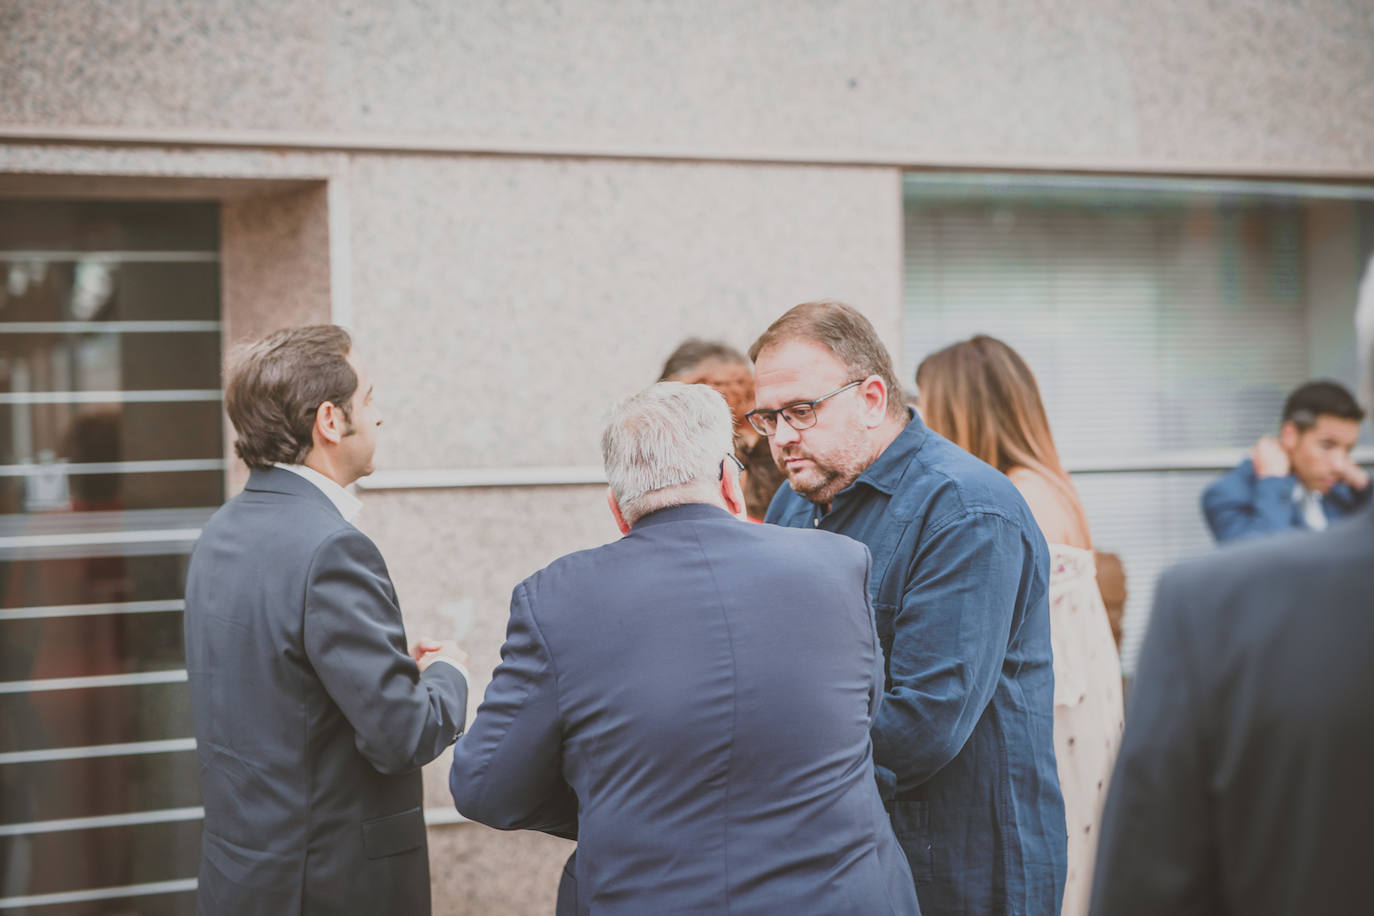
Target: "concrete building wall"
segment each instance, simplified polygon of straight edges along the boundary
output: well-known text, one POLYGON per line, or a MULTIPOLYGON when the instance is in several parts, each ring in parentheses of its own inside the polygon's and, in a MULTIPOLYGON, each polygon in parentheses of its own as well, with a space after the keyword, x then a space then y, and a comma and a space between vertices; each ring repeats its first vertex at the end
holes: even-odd
MULTIPOLYGON (((1027 0, 949 4, 799 2, 363 3, 144 0, 138 3, 0 0, 0 194, 222 199, 225 341, 328 315, 352 328, 373 371, 385 418, 377 479, 360 522, 387 555, 413 636, 460 634, 473 652, 474 707, 501 642, 511 586, 558 555, 615 537, 599 486, 559 468, 595 469, 601 416, 609 402, 652 381, 669 350, 689 333, 721 337, 742 348, 785 307, 810 298, 839 296, 863 308, 896 352, 901 339, 902 169, 956 167, 1374 178, 1374 8, 1365 2, 1068 3, 1027 0), (479 487, 392 488, 415 469, 479 487)), ((569 843, 462 824, 430 827, 436 913, 547 913, 569 843)), ((446 808, 445 759, 427 769, 427 806, 446 808)))
POLYGON ((689 151, 771 150, 791 158, 824 158, 837 151, 909 161, 1084 160, 1169 167, 1360 169, 1374 153, 1374 125, 1362 114, 1374 105, 1374 10, 1363 1, 1261 2, 982 0, 953 4, 811 0, 543 3, 484 0, 459 4, 145 0, 138 3, 6 0, 0 7, 0 124, 337 134, 385 140, 405 136, 481 145, 689 151))

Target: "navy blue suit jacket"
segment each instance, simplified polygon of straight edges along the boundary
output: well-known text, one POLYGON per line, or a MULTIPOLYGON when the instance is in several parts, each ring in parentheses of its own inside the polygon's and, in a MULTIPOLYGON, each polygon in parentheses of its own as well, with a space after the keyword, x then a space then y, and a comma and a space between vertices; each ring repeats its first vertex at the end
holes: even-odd
POLYGON ((430 913, 429 869, 419 767, 446 750, 461 729, 466 712, 467 684, 454 666, 436 663, 421 675, 408 653, 401 616, 384 561, 372 541, 345 520, 319 487, 289 469, 254 470, 243 492, 221 507, 203 529, 188 569, 185 620, 187 666, 205 809, 197 911, 204 915, 430 913))
MULTIPOLYGON (((1260 478, 1256 474, 1252 462, 1248 458, 1207 487, 1202 496, 1202 509, 1214 539, 1222 543, 1294 529, 1307 530, 1299 508, 1292 498, 1297 479, 1293 476, 1260 478)), ((1369 504, 1374 485, 1358 492, 1341 482, 1322 497, 1322 506, 1329 522, 1345 518, 1369 504)))
POLYGON ((1374 811, 1374 614, 1374 512, 1368 511, 1319 533, 1280 536, 1215 553, 1170 570, 1161 579, 1126 718, 1125 733, 1104 813, 1091 911, 1102 916, 1203 916, 1207 914, 1330 916, 1370 912, 1369 837, 1374 811))
POLYGON ((882 659, 864 586, 870 560, 861 544, 822 532, 789 530, 740 522, 711 505, 685 505, 651 513, 617 542, 562 558, 515 587, 506 644, 482 705, 455 750, 450 783, 457 809, 469 818, 503 829, 530 828, 577 838, 575 909, 576 913, 917 914, 911 876, 886 817, 875 782, 869 729, 883 689, 882 659))

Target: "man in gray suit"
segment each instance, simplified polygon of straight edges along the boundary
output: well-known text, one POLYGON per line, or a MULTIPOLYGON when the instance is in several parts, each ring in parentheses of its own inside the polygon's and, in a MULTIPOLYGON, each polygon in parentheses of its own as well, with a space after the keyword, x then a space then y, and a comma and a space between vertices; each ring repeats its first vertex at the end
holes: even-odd
POLYGON ((888 822, 875 782, 869 728, 883 692, 883 661, 866 595, 868 549, 836 534, 747 524, 733 451, 731 414, 721 396, 705 386, 663 382, 617 406, 601 440, 613 514, 625 538, 562 558, 515 587, 503 656, 470 729, 456 745, 450 783, 457 808, 464 816, 501 829, 534 829, 579 839, 579 850, 560 894, 560 914, 726 913, 745 914, 916 914, 918 907, 908 866, 888 822))
POLYGON ((464 723, 468 686, 454 647, 422 642, 408 652, 396 594, 375 544, 350 523, 361 505, 344 487, 371 472, 379 418, 368 376, 342 328, 315 326, 282 331, 246 348, 228 373, 225 404, 237 434, 236 451, 253 470, 244 491, 215 512, 194 549, 188 573, 185 627, 188 672, 205 808, 198 900, 200 914, 426 914, 430 911, 429 870, 419 769, 452 743, 464 723))
MULTIPOLYGON (((1281 535, 1229 548, 1168 570, 1161 579, 1128 710, 1123 742, 1106 804, 1094 880, 1092 912, 1103 916, 1241 914, 1248 916, 1340 916, 1371 911, 1369 872, 1370 829, 1374 814, 1374 627, 1374 509, 1366 509, 1317 533, 1281 535)), ((1367 379, 1374 366, 1374 267, 1372 261, 1358 318, 1367 379)))

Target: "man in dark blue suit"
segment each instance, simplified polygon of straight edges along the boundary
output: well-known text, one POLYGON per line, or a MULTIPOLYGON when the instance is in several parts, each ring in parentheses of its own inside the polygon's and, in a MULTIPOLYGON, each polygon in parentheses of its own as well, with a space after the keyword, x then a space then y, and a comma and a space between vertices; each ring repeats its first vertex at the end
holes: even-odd
POLYGON ((472 725, 456 747, 449 785, 460 813, 500 829, 534 829, 577 839, 580 846, 560 894, 560 914, 734 913, 739 914, 917 914, 910 871, 892 833, 874 779, 870 726, 883 692, 883 662, 865 589, 870 559, 863 545, 834 535, 747 524, 732 448, 732 418, 722 397, 707 387, 665 381, 617 406, 602 439, 612 512, 625 536, 616 542, 562 558, 515 587, 503 656, 472 725))
POLYGON ((1369 504, 1372 491, 1369 475, 1351 459, 1364 412, 1346 389, 1333 381, 1309 382, 1295 390, 1285 402, 1279 436, 1263 436, 1252 449, 1249 458, 1214 482, 1204 492, 1201 506, 1210 529, 1218 544, 1290 530, 1323 530, 1329 522, 1346 517, 1369 504))
POLYGON ((343 328, 325 325, 283 330, 243 349, 227 376, 226 405, 237 435, 235 449, 253 471, 243 491, 219 509, 206 525, 189 563, 185 617, 187 668, 205 808, 197 912, 205 916, 256 914, 429 914, 431 902, 420 768, 452 744, 466 717, 467 684, 456 645, 442 658, 422 642, 408 652, 396 593, 376 545, 351 523, 362 504, 344 487, 371 472, 380 418, 365 369, 343 328))
POLYGON ((1121 750, 1104 811, 1091 911, 1102 916, 1202 916, 1206 914, 1329 916, 1370 912, 1369 832, 1374 806, 1374 613, 1374 515, 1368 509, 1319 533, 1281 535, 1238 546, 1172 569, 1161 579, 1131 698, 1121 750))
MULTIPOLYGON (((1315 534, 1276 536, 1170 568, 1161 579, 1131 698, 1123 741, 1104 812, 1091 911, 1101 916, 1243 914, 1250 916, 1334 916, 1370 912, 1369 833, 1374 804, 1374 664, 1374 613, 1374 509, 1368 508, 1315 534)), ((1374 368, 1374 279, 1366 275, 1358 318, 1368 396, 1374 368)))

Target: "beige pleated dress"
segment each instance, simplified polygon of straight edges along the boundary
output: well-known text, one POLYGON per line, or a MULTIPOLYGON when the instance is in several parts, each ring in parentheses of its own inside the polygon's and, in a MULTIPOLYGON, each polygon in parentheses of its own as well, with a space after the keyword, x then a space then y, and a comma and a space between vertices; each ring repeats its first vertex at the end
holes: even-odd
POLYGON ((1059 777, 1065 804, 1068 839, 1068 867, 1063 916, 1087 916, 1100 815, 1124 725, 1120 661, 1096 578, 1092 551, 1061 544, 1051 544, 1050 607, 1055 682, 1054 739, 1059 777))

